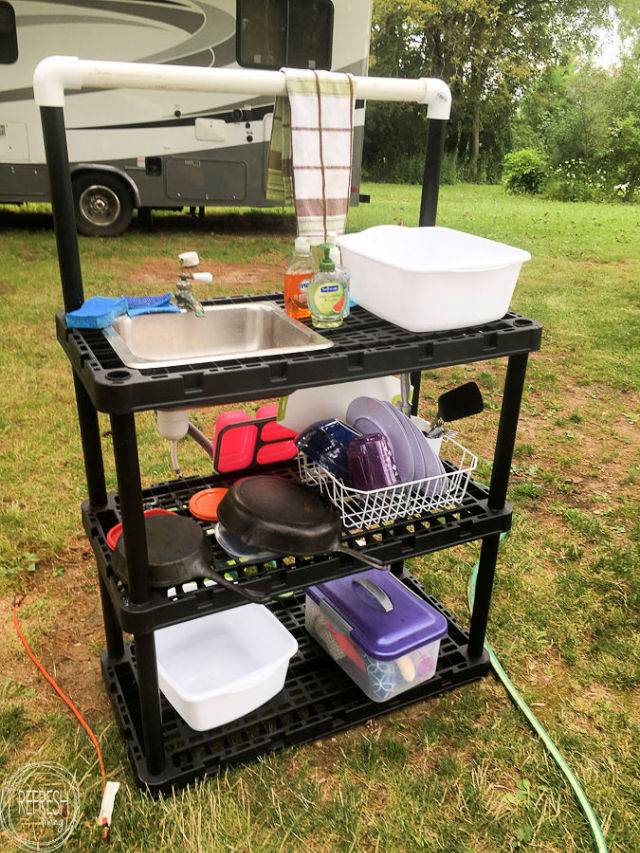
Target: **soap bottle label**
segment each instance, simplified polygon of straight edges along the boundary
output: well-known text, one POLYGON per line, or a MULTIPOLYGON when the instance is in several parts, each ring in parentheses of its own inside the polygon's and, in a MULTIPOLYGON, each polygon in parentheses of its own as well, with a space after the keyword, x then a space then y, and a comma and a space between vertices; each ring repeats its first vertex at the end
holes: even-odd
POLYGON ((329 316, 341 314, 344 306, 345 296, 344 285, 339 281, 331 281, 318 285, 313 293, 312 299, 313 303, 312 307, 315 313, 319 315, 329 316))

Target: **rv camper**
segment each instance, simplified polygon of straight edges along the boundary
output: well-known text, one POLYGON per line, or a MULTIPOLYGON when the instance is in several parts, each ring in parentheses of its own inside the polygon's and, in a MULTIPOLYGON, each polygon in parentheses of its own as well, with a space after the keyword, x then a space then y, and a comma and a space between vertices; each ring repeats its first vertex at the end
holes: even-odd
MULTIPOLYGON (((367 73, 372 0, 55 0, 0 0, 0 204, 48 200, 48 181, 39 116, 33 98, 31 83, 35 66, 43 57, 54 54, 100 59, 218 67, 280 68, 284 66, 367 73)), ((113 236, 126 230, 135 209, 202 207, 209 205, 270 206, 266 199, 266 158, 272 123, 273 103, 257 96, 243 101, 215 94, 135 91, 89 91, 67 95, 66 117, 78 227, 83 234, 113 236)), ((358 198, 365 104, 357 102, 352 201, 358 198)))

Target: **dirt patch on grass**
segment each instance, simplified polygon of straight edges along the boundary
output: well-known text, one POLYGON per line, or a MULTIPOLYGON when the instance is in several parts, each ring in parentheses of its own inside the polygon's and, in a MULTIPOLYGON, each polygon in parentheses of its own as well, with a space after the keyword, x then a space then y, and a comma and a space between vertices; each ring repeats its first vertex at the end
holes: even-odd
MULTIPOLYGON (((272 286, 280 281, 284 271, 281 263, 263 263, 229 264, 222 261, 205 261, 201 267, 213 275, 213 285, 194 284, 194 291, 203 298, 212 296, 211 288, 221 284, 226 287, 253 290, 267 284, 272 286)), ((156 285, 160 282, 168 282, 167 289, 171 289, 176 275, 176 262, 171 258, 148 258, 144 263, 144 268, 135 270, 129 279, 133 284, 156 285)))
MULTIPOLYGON (((194 292, 202 299, 215 297, 221 294, 217 288, 223 287, 226 295, 231 291, 235 294, 245 293, 270 292, 280 287, 285 266, 281 261, 276 260, 259 263, 250 262, 240 264, 206 259, 201 264, 202 271, 211 272, 214 280, 211 285, 194 283, 194 292)), ((123 290, 127 289, 134 294, 173 290, 178 267, 175 259, 168 257, 148 257, 141 263, 124 261, 119 259, 97 260, 93 263, 99 270, 108 270, 114 279, 120 281, 123 290)))
MULTIPOLYGON (((86 543, 76 542, 55 562, 42 565, 33 577, 33 583, 21 589, 26 595, 18 612, 22 631, 44 666, 84 714, 91 716, 108 713, 108 702, 103 689, 98 651, 104 644, 101 608, 94 560, 86 543)), ((29 716, 38 718, 54 709, 62 711, 64 705, 31 662, 16 635, 12 616, 14 595, 0 598, 1 611, 6 615, 0 624, 0 672, 15 683, 34 690, 37 698, 29 703, 29 716)))

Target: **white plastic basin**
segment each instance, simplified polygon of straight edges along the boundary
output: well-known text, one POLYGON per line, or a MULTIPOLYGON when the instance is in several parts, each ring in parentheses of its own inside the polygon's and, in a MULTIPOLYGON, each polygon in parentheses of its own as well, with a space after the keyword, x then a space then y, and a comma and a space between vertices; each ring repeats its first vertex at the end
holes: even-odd
POLYGON ((239 607, 155 631, 159 685, 162 692, 181 717, 195 730, 204 730, 219 726, 245 715, 265 703, 283 688, 290 658, 297 652, 298 644, 292 635, 266 607, 254 603, 239 607))
POLYGON ((390 225, 382 225, 338 238, 343 264, 351 275, 351 293, 357 303, 372 313, 410 331, 421 332, 463 328, 497 320, 507 313, 522 264, 532 257, 527 251, 449 228, 438 227, 414 228, 390 225))

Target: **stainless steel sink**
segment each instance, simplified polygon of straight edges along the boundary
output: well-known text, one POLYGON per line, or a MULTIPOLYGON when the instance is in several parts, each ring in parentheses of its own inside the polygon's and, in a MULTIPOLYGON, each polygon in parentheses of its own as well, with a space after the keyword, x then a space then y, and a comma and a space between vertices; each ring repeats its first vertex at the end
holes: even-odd
POLYGON ((138 369, 181 365, 318 350, 332 346, 331 342, 307 326, 289 317, 275 302, 256 302, 254 303, 204 306, 205 316, 200 318, 182 309, 181 313, 140 315, 136 317, 122 316, 117 318, 112 325, 104 330, 105 337, 126 366, 138 369))

